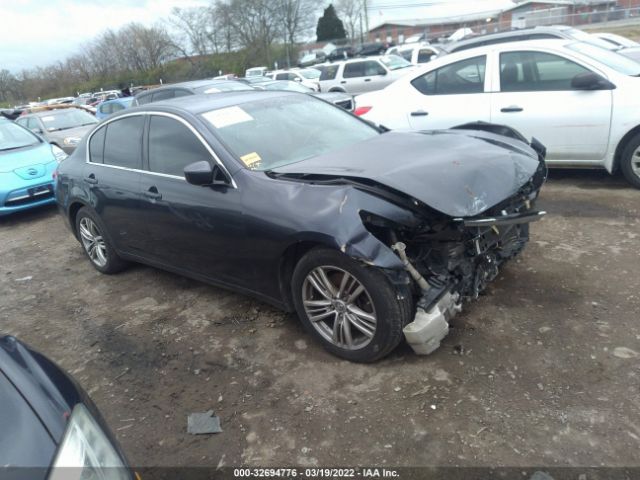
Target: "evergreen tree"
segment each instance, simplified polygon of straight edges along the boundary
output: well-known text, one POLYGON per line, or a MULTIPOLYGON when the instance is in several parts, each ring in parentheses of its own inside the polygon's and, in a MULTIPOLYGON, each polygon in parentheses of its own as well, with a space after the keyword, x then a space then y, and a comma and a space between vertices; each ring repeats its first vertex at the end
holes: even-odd
POLYGON ((338 17, 332 3, 324 10, 323 16, 319 18, 316 31, 318 43, 319 42, 346 38, 346 32, 342 21, 338 17))

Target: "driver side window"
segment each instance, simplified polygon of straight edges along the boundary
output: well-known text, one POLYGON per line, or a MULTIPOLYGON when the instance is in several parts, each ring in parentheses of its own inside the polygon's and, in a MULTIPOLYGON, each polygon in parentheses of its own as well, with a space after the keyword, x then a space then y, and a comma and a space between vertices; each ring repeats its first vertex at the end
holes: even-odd
POLYGON ((148 150, 149 160, 149 171, 179 177, 184 177, 184 168, 191 163, 204 160, 211 162, 211 155, 200 140, 182 123, 174 119, 162 116, 153 115, 150 120, 149 133, 149 146, 148 150))
POLYGON ((527 51, 519 51, 515 52, 500 53, 500 83, 502 92, 556 91, 573 90, 571 84, 574 77, 579 74, 591 72, 586 68, 561 56, 541 52, 527 51))
POLYGON ((419 92, 425 95, 442 95, 461 94, 484 93, 484 88, 486 61, 486 56, 480 56, 450 64, 416 78, 411 83, 419 92))

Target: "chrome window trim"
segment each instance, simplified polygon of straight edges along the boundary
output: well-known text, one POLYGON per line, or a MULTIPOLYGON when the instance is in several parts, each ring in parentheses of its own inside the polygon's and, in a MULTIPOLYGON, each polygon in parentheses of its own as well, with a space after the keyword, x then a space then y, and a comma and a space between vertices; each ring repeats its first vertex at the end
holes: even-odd
POLYGON ((156 115, 174 119, 186 126, 192 133, 203 145, 215 161, 222 169, 231 181, 231 185, 234 189, 238 188, 234 179, 208 143, 196 129, 188 122, 177 115, 168 112, 152 111, 145 111, 125 114, 106 120, 87 137, 86 146, 86 155, 85 164, 89 164, 103 167, 123 170, 176 179, 187 181, 184 177, 156 172, 140 169, 135 169, 113 165, 109 165, 102 163, 95 163, 90 161, 90 152, 89 148, 90 142, 94 134, 99 130, 106 127, 110 123, 127 117, 156 115))

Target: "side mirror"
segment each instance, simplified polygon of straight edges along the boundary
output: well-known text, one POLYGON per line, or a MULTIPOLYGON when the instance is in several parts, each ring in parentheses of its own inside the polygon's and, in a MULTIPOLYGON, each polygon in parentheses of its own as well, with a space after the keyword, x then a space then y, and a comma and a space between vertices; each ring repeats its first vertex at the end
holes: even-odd
POLYGON ((603 77, 593 72, 585 72, 577 75, 572 79, 571 86, 573 89, 580 90, 612 90, 616 88, 615 85, 603 77))
POLYGON ((187 165, 184 169, 184 173, 186 181, 191 184, 201 186, 217 186, 221 185, 228 186, 230 181, 219 165, 215 164, 213 167, 208 161, 200 161, 187 165))

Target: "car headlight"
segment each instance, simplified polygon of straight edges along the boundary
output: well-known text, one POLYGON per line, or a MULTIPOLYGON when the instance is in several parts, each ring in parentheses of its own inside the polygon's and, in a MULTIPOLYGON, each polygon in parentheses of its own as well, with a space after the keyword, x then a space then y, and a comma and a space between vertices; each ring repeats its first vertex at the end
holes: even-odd
POLYGON ((58 162, 60 162, 68 157, 68 156, 62 149, 55 145, 52 145, 52 152, 55 158, 58 162))
POLYGON ((66 137, 65 139, 64 137, 63 143, 68 146, 75 146, 80 142, 81 138, 79 137, 66 137))
POLYGON ((132 474, 118 453, 101 428, 83 404, 77 404, 74 408, 62 441, 55 458, 48 480, 85 480, 89 479, 104 480, 132 480, 132 474))

